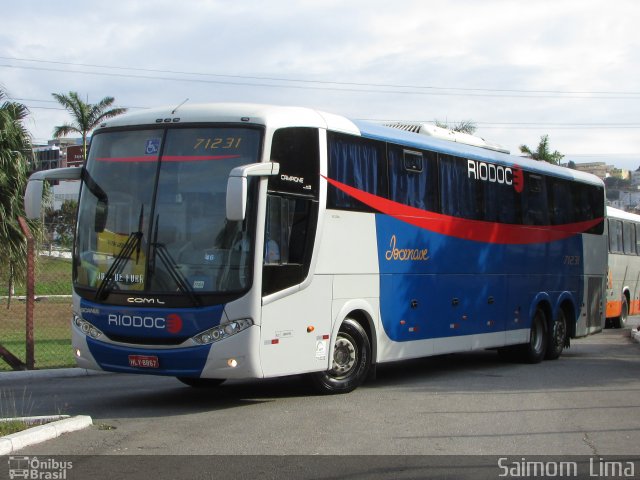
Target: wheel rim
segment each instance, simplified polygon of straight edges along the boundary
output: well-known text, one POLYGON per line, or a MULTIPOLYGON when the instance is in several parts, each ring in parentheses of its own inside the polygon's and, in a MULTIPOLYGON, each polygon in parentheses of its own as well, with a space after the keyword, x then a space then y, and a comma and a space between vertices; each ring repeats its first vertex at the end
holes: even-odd
POLYGON ((340 379, 345 378, 354 368, 357 362, 357 348, 355 342, 350 336, 343 333, 340 333, 335 343, 332 367, 329 373, 333 378, 340 379))
POLYGON ((560 312, 558 318, 555 323, 554 328, 554 343, 556 348, 563 348, 566 336, 566 323, 564 315, 560 312))
POLYGON ((623 301, 622 309, 620 318, 621 320, 622 325, 623 327, 625 322, 626 322, 628 315, 628 303, 625 301, 623 301))

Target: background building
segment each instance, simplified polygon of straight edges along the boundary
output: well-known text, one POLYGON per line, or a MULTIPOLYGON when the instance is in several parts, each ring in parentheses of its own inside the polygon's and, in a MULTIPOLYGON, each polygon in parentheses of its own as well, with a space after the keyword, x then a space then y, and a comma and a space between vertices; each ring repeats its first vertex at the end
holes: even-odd
MULTIPOLYGON (((47 145, 34 146, 33 153, 34 153, 32 171, 38 171, 65 167, 82 166, 83 162, 83 148, 81 144, 82 140, 73 138, 64 138, 47 141, 47 145)), ((59 181, 53 185, 53 208, 56 210, 60 209, 63 202, 72 200, 77 202, 80 184, 80 181, 59 181)))

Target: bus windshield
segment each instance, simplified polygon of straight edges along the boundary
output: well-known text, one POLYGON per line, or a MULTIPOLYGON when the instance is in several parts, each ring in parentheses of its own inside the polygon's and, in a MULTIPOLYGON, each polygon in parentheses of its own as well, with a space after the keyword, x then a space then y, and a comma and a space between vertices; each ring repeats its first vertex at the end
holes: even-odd
POLYGON ((79 216, 75 255, 75 286, 86 289, 95 289, 95 300, 102 300, 113 291, 167 293, 181 292, 194 298, 199 294, 225 293, 243 291, 249 287, 252 250, 250 221, 232 222, 226 219, 225 210, 227 178, 233 167, 258 162, 262 134, 260 130, 248 128, 199 127, 116 131, 99 133, 94 136, 84 175, 79 205, 79 216))

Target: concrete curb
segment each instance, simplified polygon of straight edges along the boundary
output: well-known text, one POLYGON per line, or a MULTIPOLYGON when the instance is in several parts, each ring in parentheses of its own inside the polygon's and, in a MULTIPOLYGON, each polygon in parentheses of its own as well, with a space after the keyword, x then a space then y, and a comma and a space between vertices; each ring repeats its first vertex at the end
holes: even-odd
POLYGON ((79 415, 30 428, 21 432, 8 435, 4 437, 0 437, 0 455, 8 455, 22 448, 56 438, 65 433, 81 430, 93 424, 90 416, 79 415))
POLYGON ((79 368, 62 368, 58 369, 29 370, 21 371, 14 371, 0 372, 0 385, 9 382, 13 382, 21 380, 31 380, 43 378, 63 378, 87 376, 110 374, 112 373, 110 372, 97 371, 79 368))

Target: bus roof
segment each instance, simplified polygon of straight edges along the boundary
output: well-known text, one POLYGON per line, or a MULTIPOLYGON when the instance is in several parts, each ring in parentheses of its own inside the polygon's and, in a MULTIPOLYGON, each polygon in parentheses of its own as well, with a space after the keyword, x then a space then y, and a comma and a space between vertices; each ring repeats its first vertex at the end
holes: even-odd
POLYGON ((149 109, 117 116, 102 123, 99 128, 123 127, 138 125, 149 125, 211 122, 259 124, 273 129, 289 126, 313 127, 346 133, 420 149, 433 151, 480 161, 486 161, 507 166, 516 165, 526 170, 596 185, 603 186, 603 181, 594 175, 529 159, 479 147, 458 143, 383 125, 375 122, 352 120, 342 116, 304 107, 280 106, 243 103, 213 103, 209 104, 185 104, 149 109))
POLYGON ((538 161, 525 157, 516 156, 485 148, 450 141, 437 138, 365 121, 354 122, 364 137, 386 141, 392 143, 397 143, 420 149, 424 149, 480 161, 486 161, 507 166, 516 165, 528 171, 574 180, 595 185, 604 186, 604 182, 597 176, 584 172, 550 164, 543 161, 538 161))
POLYGON ((607 213, 607 217, 619 219, 632 221, 640 223, 640 215, 628 212, 608 206, 606 209, 607 213))

